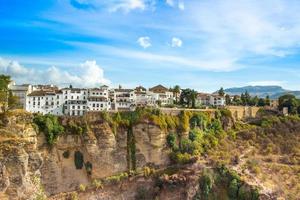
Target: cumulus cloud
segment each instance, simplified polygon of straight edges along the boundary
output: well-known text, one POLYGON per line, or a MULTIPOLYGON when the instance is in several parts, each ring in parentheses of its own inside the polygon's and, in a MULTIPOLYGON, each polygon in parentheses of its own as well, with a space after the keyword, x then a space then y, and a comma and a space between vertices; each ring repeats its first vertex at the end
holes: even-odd
POLYGON ((96 61, 86 61, 78 66, 76 74, 62 69, 54 66, 48 68, 44 70, 39 70, 21 65, 19 62, 6 59, 0 57, 0 73, 10 75, 13 79, 19 83, 32 83, 37 84, 52 83, 57 85, 61 85, 72 84, 76 86, 83 87, 93 87, 98 86, 102 84, 110 84, 110 81, 104 77, 104 72, 102 68, 98 65, 97 65, 96 61))
POLYGON ((143 37, 138 38, 138 41, 137 39, 138 44, 144 48, 147 48, 151 46, 151 42, 149 37, 147 36, 143 37))
POLYGON ((172 40, 171 46, 174 47, 181 47, 183 43, 182 40, 176 37, 173 37, 172 40))

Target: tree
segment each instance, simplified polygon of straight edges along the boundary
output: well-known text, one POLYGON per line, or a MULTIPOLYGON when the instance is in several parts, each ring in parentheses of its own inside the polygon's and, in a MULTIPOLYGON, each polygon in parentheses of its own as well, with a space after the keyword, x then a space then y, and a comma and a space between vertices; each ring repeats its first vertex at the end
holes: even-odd
POLYGON ((297 114, 297 109, 299 105, 299 103, 295 96, 290 94, 285 94, 287 95, 284 95, 280 97, 279 98, 279 109, 282 110, 283 110, 284 107, 287 107, 288 108, 288 112, 292 114, 297 114))
POLYGON ((178 102, 178 96, 180 93, 181 88, 180 87, 179 85, 175 85, 173 89, 173 93, 174 95, 176 100, 175 101, 176 105, 178 102))
POLYGON ((267 95, 265 100, 265 104, 268 106, 272 105, 271 104, 269 95, 267 95))
POLYGON ((184 106, 191 107, 195 107, 196 100, 197 94, 198 93, 194 90, 192 90, 188 88, 189 89, 183 89, 180 95, 180 104, 184 106))
POLYGON ((226 105, 230 105, 231 103, 231 99, 229 95, 227 94, 226 93, 225 98, 226 105))
POLYGON ((0 75, 0 103, 2 107, 2 109, 4 112, 8 110, 8 109, 9 96, 13 96, 12 95, 9 91, 9 90, 8 86, 11 81, 10 76, 2 75, 0 75))
POLYGON ((256 106, 258 104, 259 98, 256 96, 252 98, 250 96, 250 99, 248 103, 250 106, 256 106))
POLYGON ((224 96, 225 94, 223 87, 221 87, 219 91, 218 92, 218 93, 220 96, 224 96))
POLYGON ((265 99, 263 98, 259 98, 258 103, 257 105, 261 107, 265 106, 266 104, 265 99))

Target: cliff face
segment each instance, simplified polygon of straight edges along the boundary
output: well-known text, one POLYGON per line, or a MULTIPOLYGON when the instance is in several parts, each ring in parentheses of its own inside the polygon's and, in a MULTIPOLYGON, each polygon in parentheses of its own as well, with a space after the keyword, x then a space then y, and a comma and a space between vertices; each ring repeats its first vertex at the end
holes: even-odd
POLYGON ((24 115, 16 118, 14 117, 10 118, 9 123, 6 128, 0 128, 0 134, 1 132, 0 141, 0 199, 33 199, 38 189, 39 185, 34 181, 35 177, 39 177, 40 173, 39 169, 42 166, 43 160, 41 153, 37 148, 37 139, 35 130, 31 126, 27 124, 31 121, 30 116, 24 115))
MULTIPOLYGON (((1 169, 0 173, 1 179, 0 187, 1 197, 9 194, 10 197, 29 199, 34 192, 36 187, 31 180, 35 175, 39 177, 47 195, 51 195, 76 190, 80 184, 89 184, 91 180, 111 176, 122 172, 127 171, 132 162, 132 158, 128 158, 128 130, 121 127, 114 133, 110 126, 105 122, 100 122, 96 119, 90 120, 88 134, 82 135, 78 135, 74 134, 61 136, 51 148, 46 143, 43 134, 38 135, 28 121, 18 121, 18 123, 11 123, 6 127, 1 129, 1 132, 9 132, 9 134, 1 139, 6 141, 1 146, 1 169), (76 168, 74 161, 75 152, 80 152, 83 157, 83 165, 80 169, 76 168), (92 171, 90 174, 85 166, 89 162, 92 166, 92 171), (19 127, 18 129, 12 127, 19 127)), ((141 123, 132 127, 132 134, 134 138, 136 167, 142 167, 150 163, 161 166, 169 164, 168 151, 166 147, 166 133, 157 126, 145 123, 141 123)))

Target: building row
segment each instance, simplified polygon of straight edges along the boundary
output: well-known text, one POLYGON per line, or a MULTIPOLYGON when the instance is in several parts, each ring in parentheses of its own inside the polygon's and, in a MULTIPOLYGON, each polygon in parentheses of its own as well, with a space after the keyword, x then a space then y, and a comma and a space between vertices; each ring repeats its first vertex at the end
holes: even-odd
MULTIPOLYGON (((25 110, 33 113, 37 113, 59 115, 79 116, 83 115, 87 112, 100 111, 126 111, 135 110, 136 107, 142 107, 149 106, 154 107, 171 105, 175 102, 175 97, 172 91, 164 86, 160 85, 147 89, 141 86, 137 87, 134 89, 125 89, 121 87, 115 89, 111 89, 106 85, 96 88, 73 88, 72 86, 65 88, 61 88, 51 85, 38 85, 34 86, 30 85, 21 85, 11 84, 9 87, 13 94, 13 95, 18 96, 22 105, 25 110)), ((198 106, 225 106, 225 98, 220 96, 211 94, 198 93, 196 104, 198 106)))

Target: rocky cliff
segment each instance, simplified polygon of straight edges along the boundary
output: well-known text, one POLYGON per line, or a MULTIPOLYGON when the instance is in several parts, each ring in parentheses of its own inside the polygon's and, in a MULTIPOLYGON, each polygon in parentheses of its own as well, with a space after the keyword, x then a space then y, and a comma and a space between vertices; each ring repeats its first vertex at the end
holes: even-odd
MULTIPOLYGON (((219 141, 236 136, 232 131, 234 124, 230 112, 224 111, 217 113, 196 113, 184 112, 179 116, 160 114, 155 111, 143 111, 131 113, 116 114, 112 116, 104 113, 96 113, 76 118, 61 117, 58 122, 51 118, 42 118, 44 124, 39 124, 31 114, 22 112, 12 113, 1 120, 0 129, 0 199, 31 199, 74 200, 78 199, 103 200, 114 199, 118 200, 129 199, 171 199, 175 200, 212 198, 218 199, 232 195, 240 198, 254 200, 258 199, 258 193, 255 187, 248 184, 232 171, 211 163, 213 156, 208 150, 218 146, 219 141), (201 158, 197 161, 193 158, 197 156, 201 158), (49 129, 41 129, 46 125, 49 129), (57 123, 64 128, 57 127, 57 123), (61 132, 57 135, 51 134, 61 132)), ((260 199, 271 199, 270 196, 265 197, 260 199)), ((221 155, 218 150, 217 155, 221 155)))
MULTIPOLYGON (((45 190, 45 194, 49 196, 63 192, 73 191, 77 189, 80 184, 86 185, 94 179, 98 179, 111 176, 128 170, 132 162, 128 154, 128 131, 125 127, 120 127, 114 132, 107 122, 99 120, 99 118, 92 117, 88 119, 88 125, 89 129, 87 134, 81 135, 75 133, 69 134, 65 134, 59 137, 55 145, 49 147, 46 142, 44 134, 37 134, 31 123, 33 117, 29 114, 22 113, 22 115, 16 115, 8 120, 10 122, 0 129, 1 135, 1 174, 1 181, 0 185, 1 193, 1 197, 16 199, 32 199, 36 190, 37 190, 33 180, 36 177, 40 178, 41 184, 45 190), (82 155, 84 166, 80 168, 76 168, 74 161, 75 152, 80 152, 82 155), (92 167, 92 174, 86 169, 86 163, 90 163, 92 167)), ((136 168, 140 168, 148 164, 154 164, 158 166, 165 166, 169 163, 168 150, 166 147, 166 132, 162 130, 156 125, 142 122, 137 124, 132 127, 132 135, 135 140, 135 158, 136 168)))

